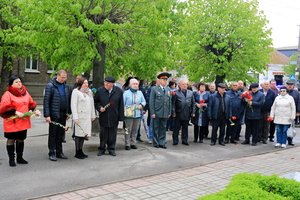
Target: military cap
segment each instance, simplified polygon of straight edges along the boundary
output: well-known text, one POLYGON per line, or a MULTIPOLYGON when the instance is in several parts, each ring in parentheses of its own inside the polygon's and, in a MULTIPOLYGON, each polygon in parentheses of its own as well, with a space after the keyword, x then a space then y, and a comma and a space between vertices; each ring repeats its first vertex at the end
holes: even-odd
POLYGON ((288 85, 294 85, 295 83, 296 82, 292 80, 289 80, 285 83, 288 85))
POLYGON ((167 72, 163 72, 161 73, 156 77, 159 79, 167 79, 172 75, 167 72))

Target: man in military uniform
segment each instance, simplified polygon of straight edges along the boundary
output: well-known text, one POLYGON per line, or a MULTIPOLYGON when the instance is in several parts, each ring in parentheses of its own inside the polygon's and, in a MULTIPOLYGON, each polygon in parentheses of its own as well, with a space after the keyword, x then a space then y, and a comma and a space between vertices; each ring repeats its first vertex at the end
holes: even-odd
POLYGON ((172 109, 171 98, 170 89, 167 85, 167 81, 168 79, 171 75, 167 72, 163 72, 157 76, 158 80, 158 86, 154 86, 151 91, 149 102, 150 112, 150 114, 153 120, 153 127, 154 133, 153 142, 153 146, 157 148, 162 148, 166 149, 166 127, 168 118, 171 116, 171 107, 172 109))

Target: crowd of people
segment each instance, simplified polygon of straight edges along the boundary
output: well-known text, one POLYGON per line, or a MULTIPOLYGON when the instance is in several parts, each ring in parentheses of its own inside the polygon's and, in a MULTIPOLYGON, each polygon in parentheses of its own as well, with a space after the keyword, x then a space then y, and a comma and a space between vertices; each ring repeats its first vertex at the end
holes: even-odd
MULTIPOLYGON (((109 155, 116 156, 116 143, 118 126, 120 121, 124 121, 125 142, 124 146, 125 150, 138 149, 137 141, 144 142, 141 138, 141 127, 144 127, 149 144, 156 148, 167 149, 166 135, 167 131, 172 131, 172 145, 178 145, 180 140, 183 145, 189 146, 189 131, 190 121, 194 127, 193 143, 203 143, 204 139, 209 139, 209 125, 211 128, 210 146, 218 144, 224 146, 229 143, 238 144, 241 139, 241 127, 245 124, 245 138, 240 144, 256 146, 260 141, 265 145, 268 141, 273 142, 276 128, 276 147, 286 148, 286 144, 293 145, 293 136, 287 136, 287 131, 300 114, 300 96, 294 81, 287 81, 285 85, 277 88, 274 80, 264 82, 260 85, 256 83, 249 84, 249 89, 243 81, 232 81, 229 86, 223 83, 197 83, 194 92, 186 78, 171 79, 171 74, 166 72, 160 73, 147 89, 141 86, 142 81, 135 77, 128 78, 123 88, 116 86, 114 77, 106 76, 103 87, 96 90, 91 90, 87 79, 82 76, 76 76, 76 83, 72 88, 66 84, 67 72, 61 69, 54 78, 50 80, 45 89, 43 105, 43 115, 49 124, 48 137, 49 160, 54 161, 58 159, 68 159, 63 152, 63 144, 66 128, 66 121, 72 117, 73 138, 75 142, 75 158, 84 159, 88 157, 83 151, 84 141, 90 139, 92 128, 92 122, 98 117, 100 128, 99 133, 100 143, 97 155, 102 156, 108 151, 109 155), (148 113, 147 122, 145 118, 146 112, 148 113)), ((36 109, 36 104, 22 83, 20 77, 14 75, 9 78, 8 88, 2 97, 0 107, 0 115, 3 119, 4 135, 7 140, 7 151, 9 158, 9 165, 13 168, 17 164, 27 164, 23 157, 24 144, 27 134, 27 129, 31 128, 30 115, 42 115, 36 109), (18 157, 15 162, 15 150, 18 157)))

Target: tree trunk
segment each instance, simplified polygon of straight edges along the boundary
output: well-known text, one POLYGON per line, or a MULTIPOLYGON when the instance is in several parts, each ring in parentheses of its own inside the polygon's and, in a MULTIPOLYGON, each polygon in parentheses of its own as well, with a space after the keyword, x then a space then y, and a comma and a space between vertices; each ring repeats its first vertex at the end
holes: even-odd
POLYGON ((101 60, 95 60, 93 63, 93 87, 98 88, 103 85, 104 80, 105 58, 106 45, 104 43, 100 42, 97 46, 98 54, 99 52, 101 60))
POLYGON ((12 71, 10 70, 9 63, 11 63, 12 65, 12 60, 9 58, 4 56, 2 59, 1 74, 0 81, 1 79, 0 84, 0 96, 4 95, 3 94, 7 89, 8 82, 10 75, 11 77, 12 71))
MULTIPOLYGON (((101 86, 103 86, 104 81, 105 57, 106 45, 103 43, 99 43, 97 46, 98 54, 99 52, 101 60, 95 60, 93 63, 93 86, 94 88, 98 88, 101 86)), ((97 115, 97 119, 92 122, 92 135, 95 136, 97 135, 95 134, 99 134, 100 127, 98 117, 97 115)))
POLYGON ((223 83, 226 76, 227 75, 223 75, 219 76, 221 75, 216 75, 216 83, 215 81, 216 85, 220 83, 223 83))

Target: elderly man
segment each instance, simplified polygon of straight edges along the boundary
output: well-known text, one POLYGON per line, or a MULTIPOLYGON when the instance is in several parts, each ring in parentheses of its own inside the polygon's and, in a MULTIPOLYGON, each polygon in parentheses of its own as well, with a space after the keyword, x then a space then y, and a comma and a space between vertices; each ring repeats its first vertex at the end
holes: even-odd
MULTIPOLYGON (((275 126, 274 121, 272 121, 270 122, 269 135, 269 141, 274 142, 275 126)), ((273 79, 271 80, 270 81, 270 88, 274 93, 276 98, 277 95, 278 97, 279 91, 276 85, 276 81, 273 79)))
POLYGON ((261 110, 261 128, 259 134, 259 141, 262 141, 265 145, 267 142, 269 131, 270 124, 268 120, 266 119, 268 118, 270 114, 271 108, 275 99, 275 94, 270 88, 270 83, 267 81, 266 81, 261 84, 262 88, 260 91, 264 94, 265 98, 265 100, 261 110))
MULTIPOLYGON (((288 80, 286 83, 287 93, 291 96, 292 96, 295 102, 296 108, 296 116, 299 116, 300 114, 300 96, 298 90, 295 89, 295 82, 292 80, 288 80)), ((288 145, 294 146, 293 142, 293 138, 292 137, 288 137, 287 139, 288 141, 288 145)))
POLYGON ((246 128, 245 141, 241 144, 250 144, 250 138, 252 135, 252 146, 256 146, 258 141, 258 134, 260 125, 261 115, 261 110, 264 103, 265 98, 263 93, 259 91, 258 87, 259 87, 258 83, 252 83, 249 88, 251 92, 252 99, 248 99, 246 98, 244 99, 246 104, 247 104, 246 109, 245 116, 246 128))
POLYGON ((225 146, 224 141, 225 130, 226 122, 229 117, 229 113, 230 99, 226 92, 225 93, 226 85, 222 83, 218 83, 217 88, 218 92, 217 92, 210 97, 208 104, 208 118, 211 120, 212 124, 212 130, 211 145, 215 145, 217 140, 217 132, 220 127, 220 132, 219 136, 218 141, 220 145, 225 146))
POLYGON ((175 118, 174 124, 173 139, 173 145, 177 145, 179 140, 178 141, 179 130, 182 128, 181 140, 183 145, 189 145, 188 140, 188 128, 190 117, 195 115, 194 98, 192 90, 188 90, 188 81, 185 79, 180 79, 179 82, 179 87, 180 89, 176 91, 176 92, 173 99, 173 107, 172 111, 173 115, 175 118))
POLYGON ((100 145, 98 149, 98 156, 101 156, 105 154, 107 148, 109 153, 111 156, 116 156, 115 150, 117 133, 117 129, 119 121, 124 121, 124 111, 123 94, 122 90, 118 87, 114 86, 115 80, 113 77, 105 77, 104 87, 99 88, 96 93, 94 101, 95 103, 95 108, 99 113, 100 133, 99 138, 100 136, 100 145))
POLYGON ((216 84, 213 82, 212 81, 209 85, 209 93, 212 94, 216 93, 216 84))
POLYGON ((244 111, 245 107, 243 102, 241 98, 241 93, 238 89, 239 85, 238 86, 238 82, 232 82, 230 90, 225 93, 230 97, 230 120, 228 120, 227 125, 225 141, 225 143, 232 143, 236 144, 236 138, 238 138, 239 132, 238 132, 241 128, 241 124, 243 123, 244 119, 244 111))
POLYGON ((153 86, 151 90, 149 102, 150 114, 153 120, 153 127, 154 133, 153 142, 153 146, 157 148, 161 148, 166 149, 166 127, 168 118, 171 116, 171 111, 172 107, 171 100, 170 88, 168 86, 168 79, 171 75, 169 73, 165 72, 160 74, 157 77, 159 81, 157 86, 153 86))
POLYGON ((48 145, 49 151, 49 160, 53 161, 57 161, 57 158, 63 159, 67 159, 63 152, 62 144, 64 135, 65 133, 65 129, 61 127, 61 125, 66 126, 66 121, 71 113, 70 105, 71 95, 71 88, 66 85, 67 75, 66 70, 61 70, 57 72, 57 76, 52 79, 47 85, 45 89, 44 101, 43 106, 44 116, 49 125, 48 145))

